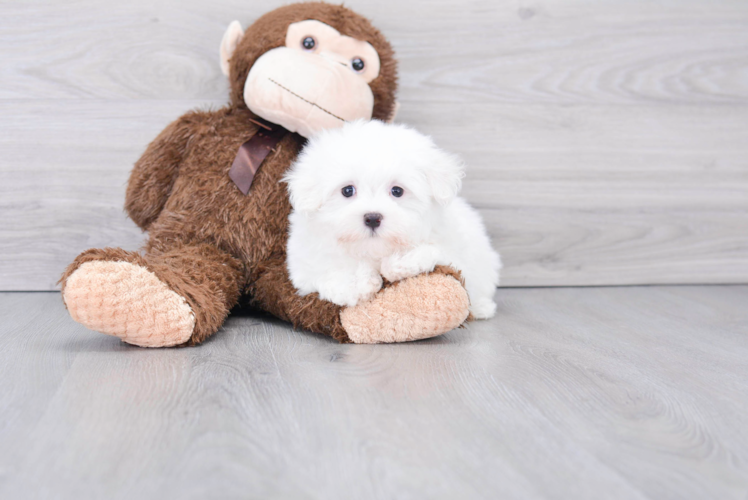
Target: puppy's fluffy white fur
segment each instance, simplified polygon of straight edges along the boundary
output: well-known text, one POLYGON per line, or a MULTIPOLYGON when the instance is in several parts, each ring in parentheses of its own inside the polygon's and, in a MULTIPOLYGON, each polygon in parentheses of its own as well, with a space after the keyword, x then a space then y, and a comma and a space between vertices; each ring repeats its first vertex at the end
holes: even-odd
POLYGON ((476 318, 489 318, 495 314, 494 292, 499 282, 500 257, 492 248, 480 215, 461 198, 457 197, 464 174, 463 165, 459 159, 437 148, 430 138, 404 126, 387 124, 377 121, 357 121, 338 129, 327 130, 312 138, 286 176, 292 207, 287 254, 287 263, 291 280, 301 295, 318 292, 321 298, 343 306, 352 306, 373 296, 382 287, 382 276, 392 282, 433 270, 436 264, 450 265, 462 272, 471 304, 470 310, 476 318), (365 225, 365 214, 381 214, 381 224, 375 228, 365 225), (343 189, 351 185, 356 193, 349 197, 343 196, 343 189), (393 194, 393 187, 402 187, 402 195, 398 197, 393 194))

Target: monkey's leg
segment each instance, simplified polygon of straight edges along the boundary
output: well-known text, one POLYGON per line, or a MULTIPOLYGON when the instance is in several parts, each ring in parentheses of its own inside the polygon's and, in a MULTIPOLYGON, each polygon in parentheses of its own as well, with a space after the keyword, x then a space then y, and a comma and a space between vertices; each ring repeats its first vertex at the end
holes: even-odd
POLYGON ((315 293, 300 298, 289 280, 284 260, 279 258, 266 263, 258 269, 250 283, 250 291, 256 304, 279 318, 292 322, 295 327, 329 335, 341 342, 368 343, 403 342, 438 336, 462 325, 469 317, 469 300, 458 273, 449 267, 439 266, 433 272, 409 278, 385 287, 371 300, 350 308, 344 308, 319 299, 315 293))
POLYGON ((236 259, 210 245, 205 244, 192 246, 176 246, 164 251, 152 251, 144 255, 115 248, 92 249, 82 253, 70 264, 61 278, 63 299, 73 319, 93 330, 118 337, 128 343, 145 347, 163 347, 199 343, 219 329, 231 308, 237 303, 244 277, 243 265, 236 259))
POLYGON ((434 271, 409 278, 390 284, 384 288, 371 300, 341 311, 341 322, 349 337, 354 343, 380 343, 413 341, 437 336, 457 328, 469 320, 469 299, 459 272, 448 266, 437 266, 434 271))
POLYGON ((291 322, 297 329, 303 329, 331 336, 340 342, 351 342, 341 323, 340 318, 341 306, 319 299, 317 293, 310 294, 303 297, 299 296, 289 279, 284 257, 279 257, 267 261, 258 267, 250 278, 248 289, 253 304, 281 319, 291 322))

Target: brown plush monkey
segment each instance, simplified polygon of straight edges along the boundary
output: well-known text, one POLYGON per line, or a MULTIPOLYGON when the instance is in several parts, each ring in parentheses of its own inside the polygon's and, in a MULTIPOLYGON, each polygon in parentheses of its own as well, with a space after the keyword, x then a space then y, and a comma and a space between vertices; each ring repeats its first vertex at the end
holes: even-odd
POLYGON ((457 272, 446 267, 384 287, 372 301, 342 309, 313 295, 299 297, 290 283, 284 262, 290 207, 285 186, 279 182, 305 143, 304 135, 357 118, 389 119, 395 112, 396 64, 390 44, 367 20, 344 7, 318 3, 303 3, 282 7, 262 16, 244 34, 237 22, 231 24, 221 45, 222 67, 230 76, 231 104, 217 111, 192 111, 169 125, 148 147, 131 174, 126 195, 127 214, 150 236, 141 253, 112 248, 86 250, 62 274, 62 297, 73 319, 90 328, 140 346, 157 347, 199 343, 218 330, 242 294, 247 294, 252 304, 300 328, 326 334, 342 342, 374 343, 413 340, 438 335, 461 325, 468 317, 468 299, 457 272))

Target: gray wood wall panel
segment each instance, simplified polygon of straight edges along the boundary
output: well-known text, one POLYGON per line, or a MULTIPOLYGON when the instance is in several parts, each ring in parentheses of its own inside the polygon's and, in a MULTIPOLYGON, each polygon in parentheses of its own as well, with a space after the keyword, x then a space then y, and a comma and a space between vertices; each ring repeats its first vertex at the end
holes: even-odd
MULTIPOLYGON (((665 283, 748 283, 748 3, 736 0, 639 1, 539 0, 531 3, 485 0, 466 2, 349 1, 347 5, 372 18, 391 40, 401 61, 401 120, 433 135, 441 145, 464 156, 470 167, 463 194, 481 210, 506 264, 503 283, 512 286, 665 283)), ((217 64, 217 47, 226 24, 236 17, 246 24, 281 2, 156 2, 141 0, 118 4, 89 1, 3 2, 0 10, 0 290, 52 290, 62 269, 79 251, 96 246, 138 247, 143 237, 121 210, 128 170, 149 141, 169 122, 191 108, 223 105, 227 86, 217 64)))

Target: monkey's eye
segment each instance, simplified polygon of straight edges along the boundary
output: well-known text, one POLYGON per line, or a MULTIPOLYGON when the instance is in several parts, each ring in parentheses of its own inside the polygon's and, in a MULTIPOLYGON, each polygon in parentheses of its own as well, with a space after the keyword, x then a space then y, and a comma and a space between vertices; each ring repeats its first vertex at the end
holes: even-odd
POLYGON ((365 66, 364 61, 360 58, 357 57, 351 60, 352 67, 355 71, 359 72, 363 71, 363 70, 365 66))
POLYGON ((307 50, 311 50, 315 47, 316 43, 313 37, 309 36, 307 36, 302 40, 302 44, 303 48, 307 50))
POLYGON ((343 196, 348 198, 351 197, 355 194, 356 190, 354 186, 350 185, 343 187, 341 191, 343 196))
POLYGON ((399 197, 403 196, 404 192, 403 188, 398 186, 395 186, 391 188, 391 194, 394 196, 399 198, 399 197))

